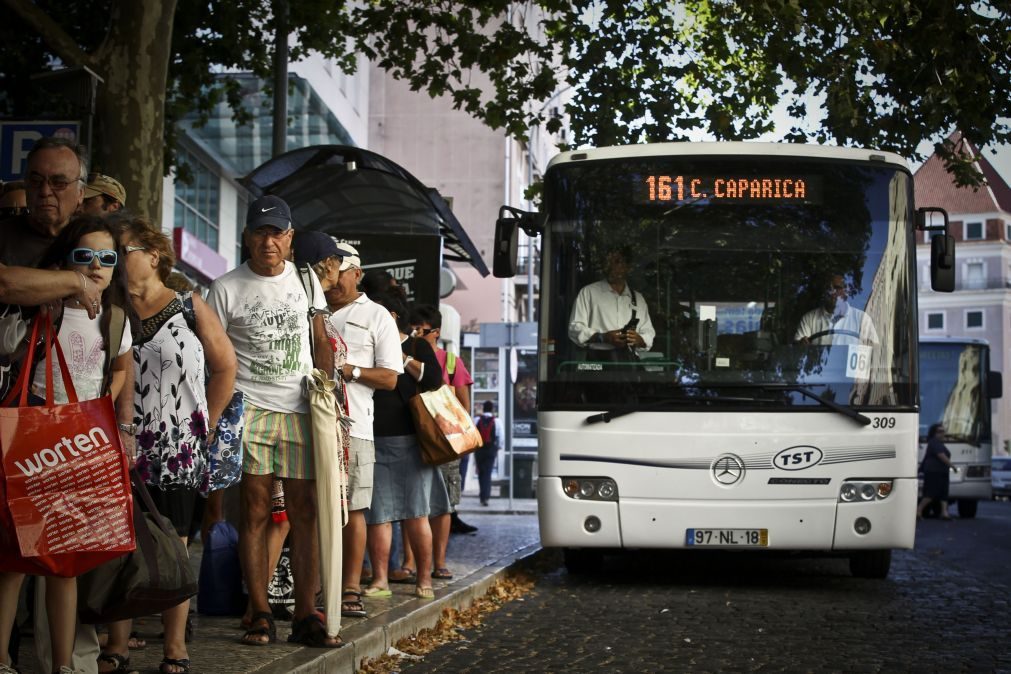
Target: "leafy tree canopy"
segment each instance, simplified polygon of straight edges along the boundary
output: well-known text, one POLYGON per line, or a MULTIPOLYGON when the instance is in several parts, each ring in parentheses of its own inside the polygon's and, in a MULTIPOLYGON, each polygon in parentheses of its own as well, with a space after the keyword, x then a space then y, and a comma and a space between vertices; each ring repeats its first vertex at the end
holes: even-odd
MULTIPOLYGON (((419 91, 450 97, 456 106, 520 139, 536 124, 555 132, 560 124, 540 103, 567 86, 571 145, 601 145, 708 137, 739 140, 771 135, 782 140, 871 146, 914 157, 922 140, 932 140, 960 184, 979 182, 963 149, 942 142, 956 128, 976 148, 1011 141, 1011 13, 1004 2, 952 0, 759 0, 742 4, 731 0, 685 0, 677 3, 613 0, 435 0, 431 2, 292 0, 287 3, 292 60, 315 50, 350 71, 359 51, 419 91), (813 121, 775 128, 775 111, 786 109, 797 120, 813 115, 813 121), (808 110, 812 100, 821 103, 822 111, 808 110)), ((11 11, 0 29, 0 115, 39 114, 39 94, 29 75, 62 64, 87 64, 109 83, 127 77, 113 57, 124 50, 134 55, 134 82, 150 75, 161 90, 166 157, 171 157, 177 120, 192 112, 205 117, 221 99, 231 102, 238 123, 246 120, 238 84, 219 75, 230 70, 250 71, 269 80, 276 17, 271 0, 3 0, 11 11), (161 13, 168 34, 152 34, 141 13, 161 13), (145 29, 116 30, 126 16, 145 29), (159 73, 158 59, 146 57, 165 50, 166 73, 159 73)), ((147 141, 133 150, 152 157, 114 159, 110 167, 162 174, 162 147, 147 141)), ((99 101, 99 135, 121 139, 132 130, 116 119, 115 106, 131 103, 114 97, 99 101)), ((108 140, 96 148, 111 155, 108 140)))

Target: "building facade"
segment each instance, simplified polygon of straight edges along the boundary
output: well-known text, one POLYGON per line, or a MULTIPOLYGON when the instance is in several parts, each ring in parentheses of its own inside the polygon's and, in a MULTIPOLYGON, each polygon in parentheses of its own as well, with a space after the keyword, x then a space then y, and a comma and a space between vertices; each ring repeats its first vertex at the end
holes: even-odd
MULTIPOLYGON (((991 348, 991 370, 1004 371, 1011 342, 1011 187, 983 156, 976 165, 986 178, 986 185, 977 189, 956 187, 939 158, 935 154, 914 173, 916 207, 932 206, 944 208, 949 214, 949 230, 956 240, 956 269, 955 292, 938 294, 930 289, 930 232, 918 233, 916 253, 919 283, 919 326, 921 335, 932 337, 966 337, 986 340, 991 348)), ((1005 390, 1002 398, 993 403, 993 441, 995 454, 1011 454, 1011 391, 1005 390)))

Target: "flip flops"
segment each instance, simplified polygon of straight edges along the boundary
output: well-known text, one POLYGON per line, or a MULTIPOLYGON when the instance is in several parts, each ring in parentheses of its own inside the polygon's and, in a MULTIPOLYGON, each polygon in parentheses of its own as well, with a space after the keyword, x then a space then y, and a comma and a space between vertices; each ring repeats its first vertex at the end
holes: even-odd
POLYGON ((432 587, 422 587, 418 586, 420 587, 416 587, 414 594, 416 598, 426 600, 430 600, 435 598, 434 591, 432 587))
POLYGON ((441 567, 434 570, 431 575, 433 579, 445 580, 449 580, 453 578, 453 574, 447 567, 441 567))
POLYGON ((384 588, 372 586, 368 586, 362 593, 366 598, 383 598, 392 597, 393 593, 389 588, 384 588))
POLYGON ((410 584, 416 584, 417 579, 415 570, 404 566, 402 566, 398 569, 394 570, 389 573, 389 581, 393 583, 410 584))

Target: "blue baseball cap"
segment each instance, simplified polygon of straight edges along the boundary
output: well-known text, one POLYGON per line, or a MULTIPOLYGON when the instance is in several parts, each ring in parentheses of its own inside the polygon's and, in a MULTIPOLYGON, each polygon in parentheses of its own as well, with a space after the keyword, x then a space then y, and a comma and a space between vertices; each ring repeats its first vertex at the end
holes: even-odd
POLYGON ((251 231, 267 226, 274 227, 283 231, 293 228, 290 210, 287 203, 279 197, 272 195, 266 195, 255 200, 248 206, 245 229, 251 231))
POLYGON ((295 263, 314 265, 323 260, 333 257, 339 257, 343 263, 344 258, 352 256, 351 252, 339 246, 331 236, 322 232, 313 230, 301 230, 295 233, 292 245, 292 251, 295 263))

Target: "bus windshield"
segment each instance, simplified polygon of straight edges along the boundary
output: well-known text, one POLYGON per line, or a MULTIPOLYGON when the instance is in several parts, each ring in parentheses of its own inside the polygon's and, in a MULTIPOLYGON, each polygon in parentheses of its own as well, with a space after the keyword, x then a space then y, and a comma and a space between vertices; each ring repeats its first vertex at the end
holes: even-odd
POLYGON ((561 163, 550 168, 545 179, 546 218, 541 296, 541 336, 546 338, 539 369, 541 410, 616 409, 771 409, 823 407, 824 399, 848 408, 909 409, 915 407, 915 331, 911 180, 908 173, 893 166, 837 160, 760 157, 683 157, 659 156, 561 163))
POLYGON ((920 367, 920 442, 925 443, 929 426, 934 423, 943 423, 947 441, 977 446, 991 441, 988 407, 990 402, 986 395, 985 378, 989 369, 989 358, 988 347, 982 344, 962 343, 939 343, 921 342, 919 359, 920 367))

